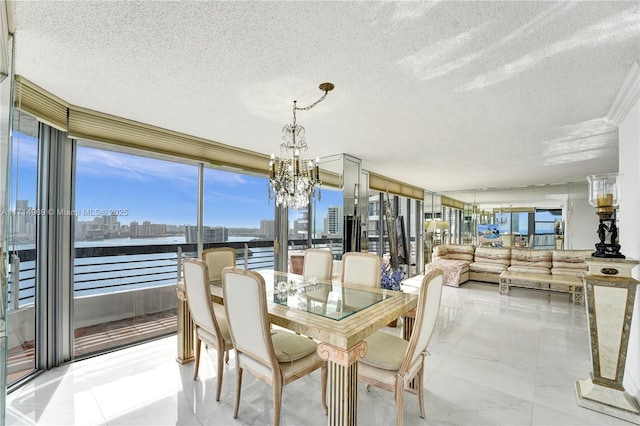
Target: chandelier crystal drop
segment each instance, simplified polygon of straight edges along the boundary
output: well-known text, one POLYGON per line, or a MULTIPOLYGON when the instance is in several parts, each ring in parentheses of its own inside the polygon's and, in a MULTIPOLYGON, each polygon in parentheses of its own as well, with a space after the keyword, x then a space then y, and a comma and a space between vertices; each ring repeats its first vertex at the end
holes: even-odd
POLYGON ((298 107, 296 101, 293 102, 293 123, 284 126, 282 132, 283 142, 280 146, 280 158, 271 153, 269 166, 270 176, 268 187, 269 200, 274 199, 277 206, 294 209, 299 209, 308 205, 311 199, 316 196, 316 189, 320 200, 320 188, 321 182, 319 172, 319 160, 317 156, 314 162, 307 157, 308 147, 305 140, 305 131, 304 127, 296 123, 296 111, 308 110, 320 103, 335 86, 331 83, 322 83, 319 87, 324 93, 320 99, 306 107, 298 107))

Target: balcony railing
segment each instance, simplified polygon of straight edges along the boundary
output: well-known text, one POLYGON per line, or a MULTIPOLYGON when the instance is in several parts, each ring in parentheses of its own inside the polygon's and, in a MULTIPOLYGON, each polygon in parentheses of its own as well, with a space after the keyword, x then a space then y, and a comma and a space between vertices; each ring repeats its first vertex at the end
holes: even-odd
MULTIPOLYGON (((74 249, 74 297, 81 297, 119 291, 129 291, 144 288, 172 285, 177 282, 179 269, 177 263, 179 250, 183 257, 195 257, 197 253, 197 244, 152 244, 147 245, 137 245, 78 247, 74 249)), ((10 266, 9 279, 12 284, 9 290, 10 310, 34 303, 36 267, 36 249, 16 250, 10 254, 19 257, 19 262, 10 266), (18 275, 14 272, 19 264, 18 275)), ((213 243, 205 243, 203 248, 230 247, 237 249, 237 266, 252 270, 274 268, 274 249, 272 240, 257 241, 213 243)), ((338 239, 314 239, 314 247, 331 248, 335 258, 339 258, 342 253, 342 241, 338 239)), ((306 249, 306 240, 288 241, 296 249, 306 249)))
MULTIPOLYGON (((150 244, 138 245, 79 247, 74 249, 74 326, 75 332, 74 357, 86 356, 176 332, 176 309, 175 286, 178 279, 179 264, 178 259, 197 256, 197 244, 150 244)), ((12 261, 9 267, 9 301, 8 322, 14 325, 8 335, 8 371, 10 383, 19 380, 33 370, 35 363, 35 335, 36 249, 12 251, 12 261)), ((206 243, 203 248, 222 247, 234 247, 237 251, 237 266, 254 270, 274 268, 274 254, 273 241, 206 243)), ((314 247, 330 247, 337 259, 343 254, 341 240, 314 240, 314 247)), ((289 241, 296 250, 306 248, 306 241, 289 241)))

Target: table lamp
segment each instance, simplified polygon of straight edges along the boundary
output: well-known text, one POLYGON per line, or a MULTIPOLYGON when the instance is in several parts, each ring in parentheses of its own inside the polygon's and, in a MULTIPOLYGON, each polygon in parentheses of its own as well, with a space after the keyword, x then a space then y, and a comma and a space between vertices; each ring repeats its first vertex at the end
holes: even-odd
POLYGON ((620 174, 616 173, 607 173, 609 174, 592 175, 587 177, 589 185, 589 202, 592 206, 597 208, 596 213, 599 217, 599 224, 597 233, 599 237, 600 242, 595 245, 596 251, 593 255, 594 257, 611 258, 626 258, 620 251, 620 246, 617 242, 618 234, 618 229, 616 225, 616 210, 618 207, 620 197, 619 192, 620 185, 619 182, 620 174))

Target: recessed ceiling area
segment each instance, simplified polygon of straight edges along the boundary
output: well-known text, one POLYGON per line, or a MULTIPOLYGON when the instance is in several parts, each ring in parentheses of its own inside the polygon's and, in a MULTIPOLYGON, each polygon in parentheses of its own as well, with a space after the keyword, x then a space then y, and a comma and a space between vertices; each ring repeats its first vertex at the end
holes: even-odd
POLYGON ((489 203, 546 207, 569 188, 585 186, 586 175, 618 171, 618 130, 605 118, 634 61, 640 59, 640 1, 583 2, 457 2, 346 2, 93 1, 12 1, 16 73, 72 104, 266 154, 277 151, 283 125, 290 123, 292 100, 304 107, 322 94, 317 85, 328 80, 336 87, 314 110, 299 112, 297 119, 305 127, 311 157, 345 153, 361 159, 366 170, 468 202, 489 203))

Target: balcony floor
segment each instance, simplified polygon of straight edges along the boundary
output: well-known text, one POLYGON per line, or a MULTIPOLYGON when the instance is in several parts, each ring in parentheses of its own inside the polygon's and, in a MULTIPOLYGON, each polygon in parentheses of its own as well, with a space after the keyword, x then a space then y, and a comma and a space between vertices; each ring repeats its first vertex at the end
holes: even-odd
MULTIPOLYGON (((588 377, 591 367, 585 307, 570 303, 568 296, 514 288, 509 296, 498 295, 497 285, 469 282, 458 288, 444 287, 441 309, 425 363, 425 419, 420 419, 417 398, 412 394, 405 394, 404 423, 410 425, 631 425, 625 421, 580 407, 576 403, 574 381, 588 377)), ((270 424, 273 410, 271 387, 244 373, 243 388, 238 419, 233 419, 236 371, 234 357, 225 365, 221 401, 215 402, 216 366, 214 349, 204 350, 198 381, 192 379, 193 363, 182 365, 176 362, 177 341, 175 335, 61 366, 39 375, 9 395, 7 401, 7 424, 16 425, 94 424, 99 425, 257 425, 270 424)), ((282 425, 327 425, 320 401, 320 373, 316 372, 288 385, 284 388, 282 425)), ((358 425, 396 425, 393 393, 373 388, 369 393, 362 383, 358 388, 358 425)), ((399 328, 384 328, 389 333, 401 333, 399 328)))
MULTIPOLYGON (((122 320, 103 323, 75 330, 74 357, 79 358, 95 353, 103 352, 140 342, 176 333, 177 322, 176 310, 174 309, 122 320)), ((9 349, 7 359, 8 383, 11 383, 24 376, 34 369, 34 341, 29 341, 18 347, 9 349)))

